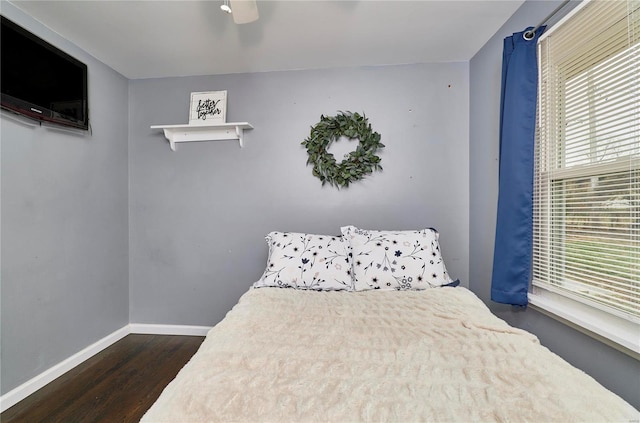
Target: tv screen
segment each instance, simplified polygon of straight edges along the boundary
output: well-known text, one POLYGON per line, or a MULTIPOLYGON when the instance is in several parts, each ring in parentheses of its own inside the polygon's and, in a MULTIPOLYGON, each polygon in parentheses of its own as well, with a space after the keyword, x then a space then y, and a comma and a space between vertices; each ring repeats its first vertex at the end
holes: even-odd
POLYGON ((0 73, 1 107, 32 118, 83 129, 88 129, 87 66, 84 64, 2 16, 1 20, 0 49, 0 73))

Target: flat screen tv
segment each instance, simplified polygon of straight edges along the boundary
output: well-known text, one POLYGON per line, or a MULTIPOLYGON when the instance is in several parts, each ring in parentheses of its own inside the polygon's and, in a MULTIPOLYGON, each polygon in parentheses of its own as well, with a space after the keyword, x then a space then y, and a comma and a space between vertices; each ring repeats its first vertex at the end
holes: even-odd
POLYGON ((19 26, 1 15, 0 52, 0 76, 1 104, 2 108, 39 120, 87 130, 89 125, 88 112, 87 71, 86 65, 19 26))

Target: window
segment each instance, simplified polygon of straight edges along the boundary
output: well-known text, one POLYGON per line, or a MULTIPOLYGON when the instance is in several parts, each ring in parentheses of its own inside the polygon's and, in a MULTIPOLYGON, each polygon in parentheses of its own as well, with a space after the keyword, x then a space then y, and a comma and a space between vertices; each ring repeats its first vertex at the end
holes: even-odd
POLYGON ((639 353, 640 290, 640 0, 610 1, 593 0, 580 5, 566 18, 541 37, 538 45, 540 68, 535 170, 532 304, 554 308, 571 320, 571 314, 582 314, 582 325, 611 322, 601 335, 613 339, 611 331, 625 330, 630 342, 613 340, 639 353))

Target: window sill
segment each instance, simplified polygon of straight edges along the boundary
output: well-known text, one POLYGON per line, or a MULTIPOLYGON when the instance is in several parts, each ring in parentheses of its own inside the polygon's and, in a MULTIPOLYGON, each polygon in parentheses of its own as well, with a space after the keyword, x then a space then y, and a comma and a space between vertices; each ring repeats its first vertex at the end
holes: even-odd
POLYGON ((534 287, 528 296, 530 307, 608 345, 640 361, 640 324, 610 314, 539 287, 534 287))

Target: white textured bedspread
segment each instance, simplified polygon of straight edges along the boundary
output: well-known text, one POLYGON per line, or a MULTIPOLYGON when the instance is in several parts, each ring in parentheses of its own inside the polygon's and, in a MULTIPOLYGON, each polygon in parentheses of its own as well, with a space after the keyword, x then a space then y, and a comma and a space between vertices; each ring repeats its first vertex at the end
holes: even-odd
POLYGON ((540 345, 535 336, 510 326, 490 313, 484 304, 468 290, 458 287, 422 291, 314 292, 272 288, 250 289, 225 319, 211 330, 197 353, 170 384, 143 418, 142 422, 294 422, 415 421, 448 422, 490 421, 571 422, 639 421, 639 412, 585 374, 540 345))

